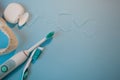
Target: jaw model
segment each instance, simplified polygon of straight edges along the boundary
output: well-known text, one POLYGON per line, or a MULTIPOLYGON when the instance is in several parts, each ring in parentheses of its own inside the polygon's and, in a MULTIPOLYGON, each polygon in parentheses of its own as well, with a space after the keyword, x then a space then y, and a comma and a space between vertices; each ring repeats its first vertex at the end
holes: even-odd
POLYGON ((9 43, 7 47, 3 49, 0 49, 0 55, 6 53, 8 53, 12 51, 17 48, 18 44, 18 41, 15 35, 12 30, 8 27, 5 21, 1 18, 0 19, 0 30, 8 37, 9 41, 9 43))

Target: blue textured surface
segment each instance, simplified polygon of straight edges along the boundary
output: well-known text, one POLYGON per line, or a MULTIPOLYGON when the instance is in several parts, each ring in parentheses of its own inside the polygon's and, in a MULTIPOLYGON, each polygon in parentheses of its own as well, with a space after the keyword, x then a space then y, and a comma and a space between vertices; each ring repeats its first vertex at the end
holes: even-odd
POLYGON ((0 29, 0 48, 4 48, 7 47, 8 43, 8 38, 0 29), (4 44, 3 45, 3 43, 4 43, 4 44))
MULTIPOLYGON (((0 0, 0 6, 2 5, 4 9, 9 3, 14 2, 19 2, 23 4, 30 13, 32 15, 30 21, 19 31, 17 27, 13 28, 12 28, 16 34, 19 40, 19 45, 16 51, 10 54, 5 56, 5 55, 0 57, 0 63, 1 63, 14 54, 19 51, 25 49, 27 49, 33 45, 48 33, 48 32, 53 31, 57 31, 58 33, 55 38, 50 45, 47 46, 46 49, 43 54, 40 58, 36 63, 32 65, 31 69, 31 73, 28 79, 29 80, 84 80, 120 80, 120 4, 120 0, 0 0)), ((6 80, 20 80, 21 75, 23 68, 23 66, 21 66, 10 75, 9 76, 4 79, 6 80)))

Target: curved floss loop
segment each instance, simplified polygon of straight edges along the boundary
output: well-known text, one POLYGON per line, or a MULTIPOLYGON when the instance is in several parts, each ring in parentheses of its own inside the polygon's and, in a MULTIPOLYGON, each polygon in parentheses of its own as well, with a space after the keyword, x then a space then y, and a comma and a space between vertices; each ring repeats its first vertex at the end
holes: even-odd
POLYGON ((5 21, 1 18, 0 19, 0 30, 8 37, 9 41, 9 43, 7 47, 3 49, 0 49, 0 55, 4 53, 7 53, 12 51, 17 48, 18 44, 18 41, 15 35, 12 30, 8 27, 5 21))

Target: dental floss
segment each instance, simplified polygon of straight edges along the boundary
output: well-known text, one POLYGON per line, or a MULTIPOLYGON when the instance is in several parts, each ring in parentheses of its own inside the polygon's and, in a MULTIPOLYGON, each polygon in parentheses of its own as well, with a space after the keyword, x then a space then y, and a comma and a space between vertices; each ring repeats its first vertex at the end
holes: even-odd
POLYGON ((9 5, 5 8, 4 13, 4 18, 9 22, 15 24, 18 22, 20 16, 24 14, 25 10, 23 6, 21 4, 17 3, 12 3, 8 4, 9 5))
POLYGON ((4 11, 4 16, 5 20, 9 22, 10 23, 14 24, 18 23, 19 27, 23 26, 28 20, 29 18, 29 13, 24 11, 26 10, 25 9, 21 4, 17 3, 12 3, 8 4, 8 5, 4 11))
POLYGON ((18 24, 20 28, 22 26, 28 21, 29 17, 29 13, 27 12, 23 14, 20 18, 18 24))

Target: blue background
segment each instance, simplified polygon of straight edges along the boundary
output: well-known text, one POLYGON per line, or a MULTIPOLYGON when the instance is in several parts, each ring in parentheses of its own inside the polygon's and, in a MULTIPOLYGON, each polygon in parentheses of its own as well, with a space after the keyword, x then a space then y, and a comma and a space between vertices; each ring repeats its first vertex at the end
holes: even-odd
MULTIPOLYGON (((11 29, 15 32, 19 41, 19 45, 17 49, 9 54, 8 55, 0 56, 0 62, 1 64, 6 60, 19 51, 26 49, 27 49, 33 45, 41 39, 48 33, 51 31, 56 31, 57 33, 51 44, 47 46, 43 54, 35 64, 31 65, 31 72, 28 78, 28 80, 120 80, 120 0, 0 0, 1 13, 7 5, 12 2, 18 2, 24 5, 26 9, 31 15, 31 17, 29 21, 23 28, 19 30, 17 26, 11 29)), ((20 80, 21 75, 24 65, 22 65, 13 72, 8 76, 4 79, 7 80, 20 80)), ((1 41, 0 42, 0 47, 5 47, 8 42, 4 40, 8 39, 0 32, 0 37, 1 41), (5 44, 1 44, 2 40, 5 44), (5 37, 1 39, 1 37, 1 36, 5 37)))

